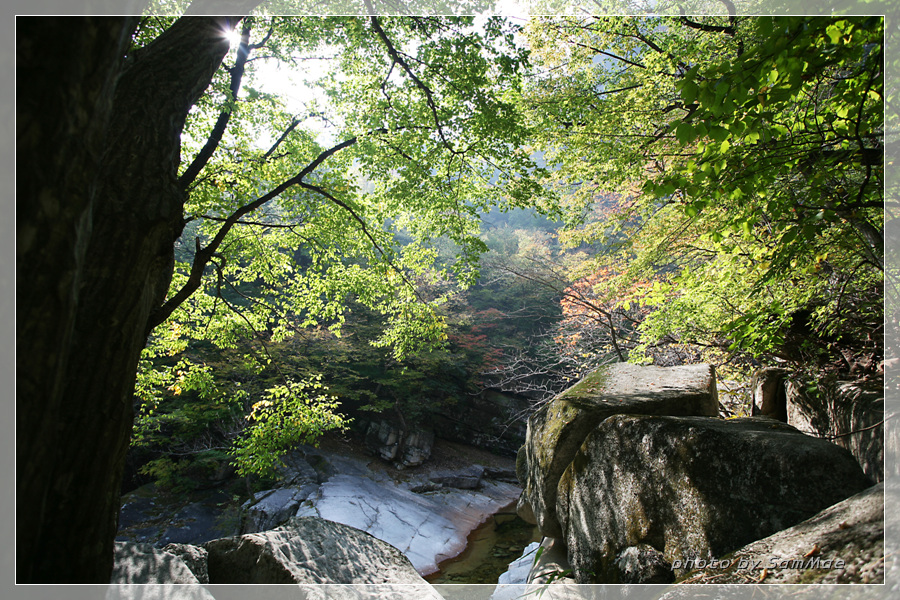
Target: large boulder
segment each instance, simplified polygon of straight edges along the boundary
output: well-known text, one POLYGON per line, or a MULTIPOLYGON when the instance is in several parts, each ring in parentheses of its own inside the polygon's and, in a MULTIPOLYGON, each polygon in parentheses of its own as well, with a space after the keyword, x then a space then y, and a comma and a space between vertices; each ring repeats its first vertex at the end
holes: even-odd
POLYGON ((423 597, 427 597, 427 584, 418 574, 407 558, 398 550, 366 533, 345 525, 316 518, 293 518, 285 525, 269 531, 210 541, 205 545, 209 555, 209 575, 211 583, 300 584, 401 584, 422 585, 423 597))
POLYGON ((199 584, 199 580, 184 561, 173 553, 158 549, 149 544, 136 543, 123 541, 116 541, 114 547, 114 562, 110 583, 115 584, 199 584))
POLYGON ((878 484, 833 506, 794 526, 742 547, 713 567, 708 566, 688 574, 680 583, 706 583, 727 584, 751 581, 770 584, 855 583, 884 583, 884 484, 878 484))
POLYGON ((558 511, 576 578, 579 583, 616 583, 639 571, 634 559, 652 555, 654 577, 660 581, 659 567, 668 561, 677 577, 688 570, 674 566, 692 559, 713 559, 793 525, 873 484, 847 450, 826 441, 805 435, 787 425, 764 417, 727 420, 697 417, 669 417, 618 415, 603 422, 586 440, 559 482, 558 511), (629 554, 630 547, 640 548, 642 552, 629 554))
POLYGON ((178 557, 184 562, 201 584, 209 584, 208 570, 207 566, 208 558, 206 550, 202 547, 189 544, 170 543, 163 547, 162 550, 178 557))
POLYGON ((537 524, 546 537, 562 537, 563 533, 556 515, 556 493, 560 478, 589 434, 604 420, 617 414, 672 415, 692 415, 715 416, 719 413, 714 368, 706 364, 670 367, 639 366, 626 363, 618 363, 598 369, 542 407, 529 418, 525 450, 525 489, 520 500, 518 512, 525 521, 537 524))

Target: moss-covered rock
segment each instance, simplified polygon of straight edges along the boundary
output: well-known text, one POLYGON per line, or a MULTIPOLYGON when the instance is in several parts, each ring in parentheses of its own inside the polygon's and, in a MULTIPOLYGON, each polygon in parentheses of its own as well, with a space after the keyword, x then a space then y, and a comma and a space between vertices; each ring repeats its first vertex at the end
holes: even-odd
POLYGON ((587 436, 604 420, 615 414, 679 415, 699 415, 714 416, 719 413, 715 375, 712 366, 705 364, 664 368, 618 363, 598 369, 539 409, 529 420, 525 449, 527 479, 519 506, 520 517, 538 524, 543 534, 549 537, 561 537, 563 533, 556 516, 556 497, 558 481, 587 436))
POLYGON ((872 485, 848 451, 824 440, 807 436, 787 425, 767 418, 724 420, 700 417, 667 417, 619 415, 605 420, 586 440, 559 482, 557 509, 569 551, 569 557, 579 583, 613 583, 623 580, 617 561, 627 548, 645 544, 657 549, 679 577, 692 568, 690 559, 716 560, 746 544, 785 529, 872 485))

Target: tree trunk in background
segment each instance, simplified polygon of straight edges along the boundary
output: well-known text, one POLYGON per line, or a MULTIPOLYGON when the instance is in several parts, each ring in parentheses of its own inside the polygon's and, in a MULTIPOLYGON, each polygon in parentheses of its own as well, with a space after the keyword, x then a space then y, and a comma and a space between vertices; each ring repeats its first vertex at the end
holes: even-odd
POLYGON ((133 421, 132 406, 137 360, 146 340, 148 316, 163 301, 172 275, 173 243, 181 233, 185 194, 177 185, 181 133, 188 111, 207 87, 229 47, 221 31, 235 19, 183 17, 155 41, 125 58, 136 19, 21 18, 17 24, 17 557, 17 583, 106 583, 111 572, 122 472, 133 421))

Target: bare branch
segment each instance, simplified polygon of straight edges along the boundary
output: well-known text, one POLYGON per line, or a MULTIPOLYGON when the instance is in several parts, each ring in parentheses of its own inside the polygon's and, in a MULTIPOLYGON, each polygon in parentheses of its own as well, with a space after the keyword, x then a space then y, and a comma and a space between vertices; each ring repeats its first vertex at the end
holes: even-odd
POLYGON ((285 131, 279 138, 262 157, 261 161, 267 160, 287 137, 296 127, 300 123, 300 119, 295 118, 289 126, 285 131))

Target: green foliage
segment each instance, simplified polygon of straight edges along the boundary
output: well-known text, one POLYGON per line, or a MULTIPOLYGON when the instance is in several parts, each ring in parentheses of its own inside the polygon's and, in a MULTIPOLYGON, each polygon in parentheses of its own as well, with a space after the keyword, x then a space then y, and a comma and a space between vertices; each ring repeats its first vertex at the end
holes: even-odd
POLYGON ((571 229, 564 236, 571 243, 600 243, 606 251, 594 255, 593 270, 615 270, 623 283, 656 282, 651 293, 620 297, 623 308, 635 302, 652 309, 639 328, 643 342, 631 356, 636 360, 660 345, 690 343, 702 348, 728 349, 733 357, 775 358, 847 369, 847 351, 869 355, 868 365, 881 353, 876 331, 882 322, 883 224, 883 19, 874 17, 607 18, 542 20, 529 33, 544 75, 524 96, 551 162, 560 165, 550 182, 569 196, 571 229), (606 190, 619 193, 623 202, 599 216, 594 210, 606 190))
MULTIPOLYGON (((260 15, 240 22, 248 43, 234 47, 189 115, 182 136, 182 183, 187 192, 182 236, 175 244, 176 263, 168 297, 154 317, 157 323, 141 361, 135 445, 189 456, 240 439, 236 457, 241 473, 270 473, 278 450, 345 424, 335 400, 312 387, 318 373, 347 406, 384 410, 393 407, 418 418, 426 412, 420 405, 441 400, 470 387, 472 372, 464 363, 479 350, 468 329, 441 307, 478 279, 478 259, 488 248, 480 238, 480 213, 495 205, 501 210, 537 205, 545 213, 554 209, 551 197, 535 180, 541 170, 529 156, 516 151, 529 135, 514 100, 527 64, 527 52, 515 45, 516 27, 497 17, 474 29, 472 18, 404 17, 276 17, 260 15), (305 79, 305 96, 299 106, 269 86, 273 71, 283 67, 305 79)), ((135 47, 150 43, 172 20, 147 18, 134 38, 135 47)), ((168 477, 168 465, 161 462, 150 470, 168 477)))
POLYGON ((200 451, 189 459, 164 455, 149 461, 141 467, 140 472, 145 475, 152 477, 158 487, 165 491, 177 494, 184 494, 195 490, 205 482, 212 480, 215 476, 229 462, 230 457, 222 451, 216 450, 200 451))
POLYGON ((252 474, 265 477, 274 476, 282 454, 300 443, 313 443, 326 431, 345 428, 348 422, 334 411, 338 408, 337 398, 327 394, 327 389, 321 384, 321 377, 315 377, 302 381, 292 382, 270 389, 261 401, 255 402, 247 419, 251 424, 245 433, 235 441, 232 453, 238 474, 246 476, 252 474))

